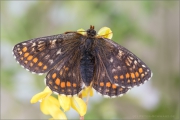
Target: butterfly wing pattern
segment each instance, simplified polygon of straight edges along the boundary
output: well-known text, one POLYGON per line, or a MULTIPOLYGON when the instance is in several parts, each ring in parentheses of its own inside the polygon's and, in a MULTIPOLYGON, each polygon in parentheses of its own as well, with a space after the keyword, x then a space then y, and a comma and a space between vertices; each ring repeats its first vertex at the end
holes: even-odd
POLYGON ((32 39, 19 43, 13 47, 13 52, 14 56, 18 63, 24 68, 29 71, 40 75, 46 73, 47 73, 45 80, 46 85, 54 92, 61 94, 73 96, 74 95, 79 94, 82 89, 86 86, 92 86, 96 91, 106 97, 114 97, 121 96, 133 87, 142 84, 147 81, 152 77, 152 73, 148 66, 134 54, 125 48, 109 39, 101 37, 96 37, 96 32, 93 25, 89 27, 91 28, 86 31, 86 35, 83 35, 77 32, 68 32, 61 34, 32 39))

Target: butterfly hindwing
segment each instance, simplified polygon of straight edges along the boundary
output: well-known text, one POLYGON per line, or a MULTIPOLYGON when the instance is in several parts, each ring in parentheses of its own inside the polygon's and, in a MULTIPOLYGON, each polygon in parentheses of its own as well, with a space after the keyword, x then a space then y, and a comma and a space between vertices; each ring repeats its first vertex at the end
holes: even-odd
POLYGON ((121 96, 126 93, 129 89, 130 88, 123 88, 120 86, 118 86, 110 81, 110 79, 108 75, 108 73, 100 56, 101 55, 97 55, 96 61, 95 64, 95 73, 96 71, 93 83, 93 88, 99 93, 106 97, 114 97, 121 96))
POLYGON ((72 95, 77 95, 82 89, 83 84, 81 78, 79 68, 80 70, 80 55, 78 50, 74 50, 70 56, 67 55, 67 59, 62 59, 54 68, 49 71, 46 77, 46 85, 53 91, 59 94, 69 95, 74 96, 72 95))
POLYGON ((106 70, 107 75, 111 83, 115 84, 124 88, 130 88, 136 86, 138 86, 148 80, 152 77, 152 75, 151 71, 145 63, 143 62, 136 56, 131 52, 125 48, 119 45, 111 40, 103 38, 107 47, 107 49, 101 50, 99 50, 99 53, 106 70))

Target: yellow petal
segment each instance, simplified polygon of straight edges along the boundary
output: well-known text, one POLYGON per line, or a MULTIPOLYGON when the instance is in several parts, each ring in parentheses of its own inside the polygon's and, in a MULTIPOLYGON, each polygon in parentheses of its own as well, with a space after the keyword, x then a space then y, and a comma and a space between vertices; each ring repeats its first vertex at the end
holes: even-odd
POLYGON ((40 104, 40 108, 43 113, 47 115, 48 115, 52 112, 49 111, 54 111, 54 108, 56 111, 56 108, 60 109, 60 105, 58 100, 55 98, 51 96, 49 96, 49 97, 43 100, 40 104))
POLYGON ((43 92, 41 92, 33 96, 30 102, 33 103, 37 103, 35 102, 41 101, 52 94, 52 91, 48 88, 50 87, 46 87, 43 92))
POLYGON ((111 39, 113 35, 113 34, 110 28, 106 27, 101 28, 98 32, 98 36, 101 36, 105 38, 111 39))
POLYGON ((64 115, 64 111, 63 113, 59 108, 55 107, 54 109, 50 111, 50 115, 54 118, 52 119, 58 120, 56 119, 60 120, 58 119, 63 120, 67 120, 67 118, 65 114, 64 115))
POLYGON ((87 106, 85 102, 80 98, 76 96, 74 97, 72 97, 71 100, 71 104, 72 108, 76 110, 80 115, 80 116, 84 116, 85 115, 87 110, 87 106))
POLYGON ((64 112, 68 111, 70 109, 71 105, 71 101, 69 100, 72 98, 62 95, 58 95, 58 99, 61 107, 63 108, 64 112))
POLYGON ((82 94, 82 97, 93 96, 93 90, 91 86, 90 86, 88 87, 87 87, 83 90, 81 94, 82 94))
POLYGON ((82 29, 78 29, 77 32, 83 35, 86 35, 86 31, 85 30, 81 28, 82 29))
POLYGON ((47 92, 52 93, 51 89, 47 86, 44 90, 43 92, 47 92))

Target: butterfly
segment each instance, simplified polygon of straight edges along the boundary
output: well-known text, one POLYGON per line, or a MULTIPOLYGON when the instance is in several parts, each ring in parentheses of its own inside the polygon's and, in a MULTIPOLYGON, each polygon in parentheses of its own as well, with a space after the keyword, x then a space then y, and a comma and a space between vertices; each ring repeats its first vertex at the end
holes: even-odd
POLYGON ((135 86, 138 86, 149 80, 152 77, 152 73, 150 69, 146 64, 130 51, 110 39, 97 35, 96 31, 94 30, 94 26, 90 26, 90 29, 86 30, 86 34, 81 34, 78 32, 66 32, 62 34, 55 35, 43 37, 32 39, 16 44, 13 49, 13 53, 15 58, 20 65, 30 72, 38 74, 42 74, 47 73, 45 80, 46 85, 54 92, 59 94, 70 95, 75 95, 79 94, 84 87, 92 86, 96 91, 106 97, 114 97, 121 96, 129 90, 135 86))

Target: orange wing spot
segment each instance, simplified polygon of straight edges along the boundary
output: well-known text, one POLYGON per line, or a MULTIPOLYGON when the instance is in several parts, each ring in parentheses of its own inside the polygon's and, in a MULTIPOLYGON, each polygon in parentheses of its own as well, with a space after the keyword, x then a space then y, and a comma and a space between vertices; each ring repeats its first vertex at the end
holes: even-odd
POLYGON ((126 78, 129 78, 130 77, 129 73, 126 73, 126 78))
POLYGON ((104 82, 100 82, 100 86, 103 87, 104 86, 104 82))
POLYGON ((65 67, 65 71, 68 71, 70 69, 67 67, 65 67))
POLYGON ((31 68, 33 65, 33 63, 30 63, 31 68))
POLYGON ((133 80, 134 84, 136 81, 134 78, 133 80))
POLYGON ((52 76, 53 79, 57 78, 56 77, 56 73, 53 73, 52 76))
POLYGON ((122 89, 124 88, 119 88, 120 91, 124 90, 122 89))
POLYGON ((139 68, 139 73, 142 73, 143 71, 143 69, 141 68, 139 68))
POLYGON ((22 53, 22 51, 19 51, 19 55, 23 54, 22 53))
POLYGON ((19 58, 22 60, 23 60, 23 57, 19 58))
POLYGON ((131 73, 131 78, 135 78, 135 74, 133 73, 131 73))
POLYGON ((57 85, 60 85, 60 79, 58 77, 55 81, 56 86, 57 85))
POLYGON ((33 61, 35 64, 38 60, 38 58, 34 58, 33 61))
POLYGON ((106 87, 111 87, 111 83, 109 82, 107 82, 106 85, 106 87))
POLYGON ((139 73, 137 72, 136 71, 135 75, 138 79, 139 76, 139 73))
POLYGON ((61 82, 61 87, 64 88, 65 86, 65 82, 61 82))
POLYGON ((71 86, 71 83, 69 81, 65 84, 69 87, 71 86))
POLYGON ((112 88, 116 89, 118 87, 114 84, 112 84, 112 88))
POLYGON ((145 77, 144 76, 144 74, 141 74, 141 78, 145 77))
POLYGON ((26 52, 24 55, 24 57, 26 57, 30 54, 26 52))
POLYGON ((124 76, 122 75, 121 74, 120 79, 124 79, 124 76))
POLYGON ((115 80, 118 80, 118 76, 116 74, 114 77, 115 80))
POLYGON ((23 47, 22 51, 25 52, 27 51, 27 47, 23 47))
POLYGON ((29 61, 24 61, 25 64, 29 63, 27 62, 29 61))
POLYGON ((128 79, 127 83, 130 83, 130 80, 128 79))
POLYGON ((43 65, 41 61, 40 63, 39 61, 38 66, 42 66, 43 65))
POLYGON ((138 78, 138 81, 140 81, 140 78, 138 78))
POLYGON ((76 87, 78 85, 75 83, 73 83, 73 87, 76 87))
POLYGON ((30 60, 34 57, 31 55, 29 56, 28 56, 27 60, 30 60))
POLYGON ((46 64, 43 68, 44 70, 48 68, 47 67, 46 64))

